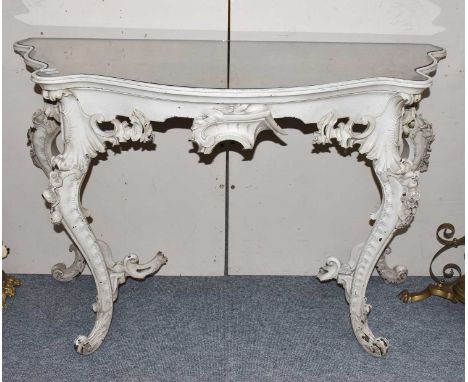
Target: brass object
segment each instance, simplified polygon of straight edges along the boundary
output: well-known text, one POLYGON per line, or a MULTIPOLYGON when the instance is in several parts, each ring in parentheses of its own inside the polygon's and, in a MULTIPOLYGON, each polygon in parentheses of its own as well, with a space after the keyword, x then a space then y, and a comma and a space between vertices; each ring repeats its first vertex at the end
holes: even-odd
POLYGON ((465 303, 465 277, 461 273, 460 267, 456 264, 451 263, 447 264, 443 267, 443 277, 438 277, 433 273, 432 268, 434 261, 443 253, 447 250, 452 248, 456 248, 461 245, 465 245, 465 237, 459 238, 453 238, 455 233, 455 229, 453 225, 448 223, 444 223, 438 227, 436 237, 439 242, 444 245, 434 256, 431 261, 429 269, 431 277, 436 283, 428 285, 423 291, 411 293, 407 290, 400 292, 398 296, 404 303, 421 301, 431 296, 438 296, 449 300, 454 303, 460 302, 465 303), (454 276, 455 271, 459 276, 454 276))
MULTIPOLYGON (((15 297, 15 287, 21 285, 21 281, 12 276, 8 275, 2 270, 2 308, 6 308, 6 303, 7 297, 15 297)), ((3 243, 2 250, 2 259, 8 256, 9 250, 3 243)))
POLYGON ((10 275, 7 275, 3 270, 2 273, 2 308, 6 307, 6 303, 7 297, 14 297, 15 295, 15 287, 21 285, 21 281, 10 275))

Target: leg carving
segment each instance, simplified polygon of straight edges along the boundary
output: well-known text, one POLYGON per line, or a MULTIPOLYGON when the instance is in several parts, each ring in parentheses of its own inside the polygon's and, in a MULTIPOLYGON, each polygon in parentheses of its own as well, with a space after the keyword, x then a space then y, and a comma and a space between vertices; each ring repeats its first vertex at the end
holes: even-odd
POLYGON ((356 265, 354 273, 350 299, 350 310, 353 329, 358 340, 367 352, 377 356, 383 356, 388 350, 389 344, 387 339, 383 337, 375 337, 368 326, 367 318, 371 308, 366 299, 365 294, 368 282, 374 268, 384 249, 391 239, 396 229, 401 228, 409 224, 415 213, 419 196, 416 188, 419 173, 403 169, 400 174, 391 172, 377 173, 383 192, 383 198, 382 207, 370 234, 363 247, 356 265))
POLYGON ((88 222, 80 200, 80 189, 89 166, 90 159, 106 149, 105 143, 110 142, 114 144, 129 140, 139 140, 145 142, 152 138, 151 126, 141 113, 136 111, 130 118, 132 125, 116 120, 112 121, 115 128, 113 132, 99 130, 98 122, 105 120, 100 115, 88 116, 82 110, 78 100, 70 91, 49 93, 49 99, 58 100, 64 137, 64 152, 50 159, 51 170, 49 177, 49 186, 42 194, 51 207, 51 219, 54 224, 62 224, 74 242, 75 262, 68 268, 62 264, 56 265, 53 269, 54 276, 66 282, 81 272, 85 260, 93 274, 97 291, 97 300, 92 306, 97 315, 94 327, 88 336, 79 336, 75 341, 75 349, 82 354, 90 354, 98 348, 104 339, 109 329, 112 317, 113 303, 117 296, 117 286, 129 277, 143 278, 156 271, 167 261, 163 254, 158 254, 147 263, 140 266, 137 255, 129 255, 121 263, 116 263, 112 260, 109 247, 104 243, 97 240, 88 222))
POLYGON ((389 266, 385 258, 391 253, 391 248, 387 247, 379 259, 376 265, 376 269, 383 280, 387 283, 397 283, 395 284, 403 283, 406 279, 408 274, 408 270, 405 266, 399 265, 392 267, 389 266))
POLYGON ((434 140, 428 123, 414 113, 414 109, 404 109, 405 104, 411 102, 411 98, 396 96, 390 99, 383 112, 377 118, 363 117, 337 123, 338 118, 333 114, 328 114, 318 123, 319 131, 313 135, 315 144, 331 143, 332 138, 343 147, 348 148, 359 144, 359 151, 373 161, 373 166, 381 187, 383 196, 382 202, 377 212, 370 216, 375 221, 367 240, 354 248, 348 263, 342 264, 337 258, 328 258, 325 266, 320 269, 318 277, 321 281, 336 278, 338 283, 343 285, 350 308, 350 316, 353 329, 357 339, 366 351, 375 356, 386 355, 390 344, 386 338, 374 336, 368 325, 368 316, 371 310, 365 295, 369 279, 376 266, 383 278, 391 282, 397 282, 404 279, 407 273, 406 268, 400 266, 392 269, 386 264, 385 256, 390 253, 390 249, 383 253, 396 231, 409 225, 415 214, 419 202, 418 181, 420 170, 426 170, 430 143, 434 140), (353 126, 356 122, 367 125, 365 132, 353 132, 353 126), (403 157, 403 140, 409 145, 409 153, 403 157), (408 117, 408 113, 412 113, 413 119, 408 117))
MULTIPOLYGON (((434 140, 434 135, 431 124, 420 115, 416 113, 415 107, 406 110, 403 119, 403 138, 407 143, 409 152, 407 157, 412 159, 411 161, 413 170, 418 170, 420 173, 428 170, 431 146, 434 140)), ((402 283, 406 280, 408 273, 408 269, 402 265, 397 265, 391 268, 387 262, 387 256, 391 254, 391 248, 387 247, 377 262, 376 268, 379 274, 386 283, 402 283)))
POLYGON ((156 273, 167 261, 166 256, 161 252, 157 252, 149 262, 140 265, 138 256, 135 254, 129 254, 121 261, 117 263, 112 259, 112 252, 108 244, 101 240, 98 240, 99 245, 103 254, 105 263, 110 276, 114 302, 118 296, 118 286, 124 283, 129 276, 136 279, 143 279, 152 274, 156 273))
POLYGON ((82 170, 55 170, 50 173, 50 186, 43 194, 45 199, 52 205, 51 216, 53 224, 61 223, 73 239, 77 247, 82 254, 91 270, 95 280, 97 292, 97 300, 93 307, 97 315, 95 326, 89 336, 79 336, 75 341, 75 349, 82 354, 89 354, 93 352, 99 347, 108 331, 111 322, 113 305, 112 291, 110 279, 102 253, 95 236, 81 210, 79 201, 81 184, 85 175, 82 170))
MULTIPOLYGON (((35 112, 32 119, 33 125, 28 132, 28 137, 30 146, 30 155, 35 166, 41 169, 48 178, 52 170, 52 158, 59 153, 56 144, 56 139, 61 130, 59 125, 60 117, 57 105, 49 104, 46 103, 43 109, 40 109, 35 112)), ((62 263, 58 263, 51 268, 52 275, 57 281, 67 282, 72 280, 82 273, 86 264, 85 260, 76 246, 73 244, 69 248, 70 252, 74 252, 75 258, 72 264, 68 267, 62 263)), ((89 216, 86 212, 84 216, 89 216)))
POLYGON ((68 268, 64 263, 59 263, 53 266, 51 270, 52 275, 55 280, 63 282, 68 282, 72 280, 83 272, 86 262, 84 258, 77 247, 72 243, 69 248, 69 252, 74 252, 75 258, 72 264, 68 268))
POLYGON ((33 114, 33 126, 28 130, 28 135, 30 146, 30 153, 32 160, 36 167, 41 168, 47 177, 48 177, 51 171, 52 171, 51 160, 53 156, 58 154, 58 150, 55 144, 55 140, 60 131, 59 119, 57 107, 55 105, 45 104, 44 109, 40 109, 33 114))

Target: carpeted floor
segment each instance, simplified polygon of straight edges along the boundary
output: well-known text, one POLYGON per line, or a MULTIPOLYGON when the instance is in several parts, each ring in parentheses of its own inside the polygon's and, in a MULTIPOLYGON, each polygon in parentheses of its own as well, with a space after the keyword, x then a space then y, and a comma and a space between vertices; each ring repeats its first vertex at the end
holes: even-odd
MULTIPOLYGON (((113 322, 106 340, 97 352, 89 356, 79 356, 73 349, 73 339, 80 334, 87 335, 94 324, 94 314, 90 309, 95 297, 94 284, 90 276, 83 276, 71 283, 59 283, 49 276, 19 275, 24 284, 17 289, 17 295, 3 312, 3 380, 10 382, 19 381, 204 381, 384 381, 464 381, 464 305, 434 298, 415 304, 404 304, 395 297, 403 286, 386 285, 377 277, 372 278, 368 291, 368 300, 374 307, 369 322, 375 334, 388 336, 392 346, 388 355, 379 360, 363 352, 352 333, 343 290, 334 283, 321 284, 313 277, 154 277, 141 282, 131 280, 120 288, 120 295, 115 306, 113 322)), ((414 291, 426 286, 430 278, 409 278, 403 287, 414 291)))

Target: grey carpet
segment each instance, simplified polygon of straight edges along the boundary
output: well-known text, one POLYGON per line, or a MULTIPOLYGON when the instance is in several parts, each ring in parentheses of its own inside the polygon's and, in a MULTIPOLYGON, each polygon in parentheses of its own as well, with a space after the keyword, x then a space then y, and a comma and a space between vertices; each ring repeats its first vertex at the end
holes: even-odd
MULTIPOLYGON (((90 276, 83 276, 71 283, 59 283, 49 276, 21 275, 24 284, 17 289, 17 295, 3 312, 3 379, 8 382, 21 381, 289 381, 462 381, 464 373, 464 305, 434 298, 415 304, 404 304, 395 297, 402 286, 386 285, 378 278, 372 278, 368 291, 368 300, 374 307, 370 317, 370 324, 375 333, 389 337, 392 346, 388 355, 378 360, 364 352, 357 343, 352 332, 343 290, 334 283, 321 284, 313 277, 154 277, 141 282, 131 280, 121 287, 110 332, 100 349, 89 357, 75 354, 72 343, 76 335, 89 333, 95 320, 90 306, 95 297, 94 284, 90 276)), ((424 287, 431 279, 418 277, 409 279, 403 286, 412 290, 424 287)))

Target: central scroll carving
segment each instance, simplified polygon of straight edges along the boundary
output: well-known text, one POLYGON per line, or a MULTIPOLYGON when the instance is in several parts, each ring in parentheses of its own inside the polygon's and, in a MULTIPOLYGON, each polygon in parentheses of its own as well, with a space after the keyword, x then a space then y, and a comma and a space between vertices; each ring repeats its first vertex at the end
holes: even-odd
POLYGON ((275 121, 270 112, 265 105, 257 104, 239 104, 237 105, 221 105, 205 113, 201 116, 194 119, 192 127, 192 135, 191 140, 197 143, 198 147, 198 152, 207 154, 211 153, 213 149, 218 143, 228 140, 233 140, 239 142, 246 149, 252 149, 259 133, 265 130, 271 130, 277 135, 286 135, 286 133, 275 121))

